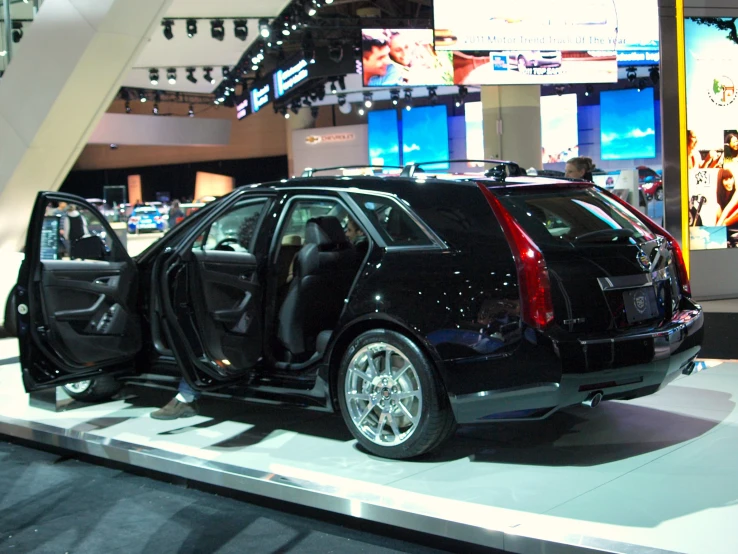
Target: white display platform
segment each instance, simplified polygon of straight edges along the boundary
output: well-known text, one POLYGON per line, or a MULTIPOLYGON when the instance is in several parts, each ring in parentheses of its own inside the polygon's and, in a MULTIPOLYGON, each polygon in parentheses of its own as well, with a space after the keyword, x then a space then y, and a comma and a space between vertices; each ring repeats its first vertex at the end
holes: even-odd
POLYGON ((22 389, 19 366, 6 360, 17 354, 14 341, 0 340, 0 398, 0 433, 243 491, 450 538, 521 553, 606 552, 648 553, 679 552, 719 554, 738 551, 738 363, 707 362, 708 369, 679 379, 655 395, 631 402, 605 402, 595 409, 571 408, 543 422, 500 424, 461 430, 437 456, 420 461, 392 462, 359 451, 339 417, 310 411, 210 398, 203 401, 203 416, 173 421, 156 421, 147 415, 159 406, 143 400, 148 394, 95 406, 73 403, 70 410, 57 413, 29 406, 29 399, 22 389))

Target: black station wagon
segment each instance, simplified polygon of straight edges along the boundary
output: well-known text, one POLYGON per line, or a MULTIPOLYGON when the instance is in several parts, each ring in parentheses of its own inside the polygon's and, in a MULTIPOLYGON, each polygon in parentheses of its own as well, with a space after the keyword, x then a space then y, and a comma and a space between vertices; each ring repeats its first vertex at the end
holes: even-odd
POLYGON ((702 341, 703 311, 690 298, 690 287, 679 245, 666 231, 614 195, 589 183, 520 176, 481 177, 432 175, 409 170, 404 176, 308 177, 243 187, 199 210, 134 259, 98 211, 79 197, 53 192, 40 193, 33 211, 15 299, 24 384, 28 392, 63 384, 74 398, 98 402, 114 396, 122 382, 175 384, 182 377, 195 389, 284 402, 341 413, 353 435, 368 452, 391 458, 409 458, 437 449, 460 424, 546 418, 560 408, 612 399, 626 400, 654 393, 681 373, 690 373, 702 341), (94 232, 59 250, 59 220, 52 208, 62 202, 77 204, 94 232), (346 226, 356 227, 362 240, 348 240, 346 226))

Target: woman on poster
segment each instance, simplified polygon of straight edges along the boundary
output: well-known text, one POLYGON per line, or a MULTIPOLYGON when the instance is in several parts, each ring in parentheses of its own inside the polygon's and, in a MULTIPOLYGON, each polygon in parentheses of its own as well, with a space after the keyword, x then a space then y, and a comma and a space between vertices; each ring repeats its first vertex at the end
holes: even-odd
POLYGON ((719 205, 716 224, 718 226, 730 226, 738 222, 738 195, 734 194, 736 190, 735 175, 731 168, 726 167, 720 170, 718 175, 717 192, 717 201, 719 205))

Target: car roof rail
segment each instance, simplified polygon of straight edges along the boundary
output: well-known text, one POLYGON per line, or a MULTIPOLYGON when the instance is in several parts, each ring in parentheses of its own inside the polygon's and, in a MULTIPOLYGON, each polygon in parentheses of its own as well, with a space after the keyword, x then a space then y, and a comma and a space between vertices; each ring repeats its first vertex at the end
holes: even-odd
POLYGON ((506 160, 482 159, 449 159, 445 160, 412 163, 405 165, 401 174, 402 177, 412 177, 419 173, 424 173, 423 166, 439 164, 466 163, 475 163, 492 165, 493 167, 484 172, 485 177, 493 178, 499 181, 504 181, 507 177, 516 176, 524 176, 528 173, 515 162, 506 160))
POLYGON ((377 176, 376 170, 382 171, 390 169, 403 170, 403 166, 381 165, 344 165, 346 166, 341 166, 318 168, 307 168, 302 172, 301 177, 313 177, 315 173, 327 171, 350 170, 363 169, 368 170, 372 170, 373 174, 377 176))

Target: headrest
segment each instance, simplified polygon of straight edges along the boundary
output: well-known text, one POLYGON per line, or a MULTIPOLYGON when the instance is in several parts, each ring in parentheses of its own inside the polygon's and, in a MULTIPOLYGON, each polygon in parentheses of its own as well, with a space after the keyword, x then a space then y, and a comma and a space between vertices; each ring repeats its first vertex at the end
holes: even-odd
POLYGON ((289 234, 291 235, 285 235, 282 239, 282 246, 302 246, 302 239, 299 235, 295 235, 289 234))
POLYGON ((340 245, 349 242, 337 217, 329 216, 324 216, 311 219, 307 222, 306 231, 305 243, 309 243, 316 244, 320 246, 329 246, 340 245))

